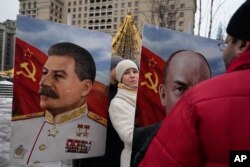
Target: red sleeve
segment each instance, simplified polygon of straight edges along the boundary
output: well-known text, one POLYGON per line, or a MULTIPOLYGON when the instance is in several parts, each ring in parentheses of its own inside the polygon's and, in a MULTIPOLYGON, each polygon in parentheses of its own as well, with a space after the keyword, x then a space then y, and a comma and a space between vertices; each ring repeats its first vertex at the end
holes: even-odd
POLYGON ((198 126, 199 122, 198 116, 196 114, 195 109, 195 105, 188 104, 184 97, 182 98, 164 120, 159 130, 156 135, 153 139, 144 157, 139 166, 142 167, 150 167, 154 166, 161 167, 167 167, 165 166, 176 167, 182 166, 189 167, 196 167, 201 166, 202 162, 202 153, 200 145, 199 136, 198 126))

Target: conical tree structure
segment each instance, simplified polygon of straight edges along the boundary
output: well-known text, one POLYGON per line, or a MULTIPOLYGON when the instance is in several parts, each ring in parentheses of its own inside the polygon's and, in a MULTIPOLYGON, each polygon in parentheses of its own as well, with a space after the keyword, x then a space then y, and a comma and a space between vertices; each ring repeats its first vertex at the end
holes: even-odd
POLYGON ((133 18, 130 13, 125 17, 125 18, 123 22, 120 26, 117 32, 113 38, 112 43, 112 54, 114 55, 118 55, 126 59, 135 60, 133 61, 139 62, 140 57, 141 39, 138 29, 135 23, 134 22, 133 18))

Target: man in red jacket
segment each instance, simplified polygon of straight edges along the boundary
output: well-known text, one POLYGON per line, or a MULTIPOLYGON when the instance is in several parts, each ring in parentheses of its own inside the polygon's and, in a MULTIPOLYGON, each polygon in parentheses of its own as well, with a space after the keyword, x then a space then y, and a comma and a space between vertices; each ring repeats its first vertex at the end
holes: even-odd
POLYGON ((158 132, 152 141, 144 157, 139 166, 142 167, 181 167, 228 167, 229 163, 230 151, 241 150, 250 150, 250 87, 249 89, 250 78, 250 0, 248 0, 238 9, 232 17, 228 25, 227 30, 228 35, 225 42, 219 45, 223 52, 223 56, 227 69, 226 74, 219 76, 201 83, 188 91, 183 96, 173 108, 162 124, 158 132))

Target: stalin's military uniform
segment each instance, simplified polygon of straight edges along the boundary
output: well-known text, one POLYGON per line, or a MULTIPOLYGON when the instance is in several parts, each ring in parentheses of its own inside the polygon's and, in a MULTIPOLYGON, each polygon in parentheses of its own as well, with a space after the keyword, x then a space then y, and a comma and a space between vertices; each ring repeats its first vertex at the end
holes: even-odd
POLYGON ((99 156, 105 154, 106 128, 106 119, 92 112, 88 111, 86 103, 80 107, 73 110, 62 113, 54 117, 50 112, 46 111, 45 113, 45 117, 41 117, 22 120, 12 122, 12 129, 10 159, 11 164, 16 165, 29 165, 44 162, 56 161, 63 159, 74 159, 99 156))

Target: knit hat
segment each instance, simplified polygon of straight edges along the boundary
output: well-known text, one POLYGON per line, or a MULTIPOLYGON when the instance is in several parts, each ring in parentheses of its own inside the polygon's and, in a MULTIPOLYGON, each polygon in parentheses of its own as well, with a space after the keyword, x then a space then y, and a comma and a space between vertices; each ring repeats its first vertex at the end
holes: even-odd
POLYGON ((116 77, 118 82, 121 82, 122 77, 124 73, 127 69, 133 68, 138 70, 138 68, 136 64, 134 64, 136 63, 130 60, 126 59, 124 60, 123 60, 117 64, 116 69, 116 77))
POLYGON ((246 2, 242 4, 234 14, 230 20, 227 29, 227 33, 232 36, 236 38, 243 39, 241 40, 246 40, 250 41, 250 0, 247 0, 246 2))
POLYGON ((111 57, 111 66, 110 70, 111 70, 116 67, 119 62, 123 60, 123 58, 119 56, 117 56, 115 55, 111 57))

